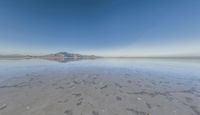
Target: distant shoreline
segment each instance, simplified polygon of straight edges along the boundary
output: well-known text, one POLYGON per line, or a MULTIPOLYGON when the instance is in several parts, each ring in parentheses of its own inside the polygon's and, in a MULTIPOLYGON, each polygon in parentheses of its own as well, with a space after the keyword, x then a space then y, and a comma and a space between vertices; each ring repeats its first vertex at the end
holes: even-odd
MULTIPOLYGON (((76 60, 81 59, 102 59, 100 58, 105 59, 200 59, 200 57, 98 57, 92 58, 86 57, 88 58, 80 57, 75 58, 71 57, 65 57, 61 59, 78 59, 76 60)), ((0 56, 0 59, 40 59, 55 60, 60 60, 61 58, 48 57, 38 56, 26 56, 22 57, 8 56, 0 56)))
POLYGON ((200 59, 200 57, 102 57, 105 58, 112 58, 125 59, 200 59))
MULTIPOLYGON (((107 59, 111 58, 109 59, 113 58, 124 59, 130 59, 128 58, 133 59, 200 59, 200 57, 94 57, 97 58, 109 58, 107 59)), ((38 58, 43 59, 47 57, 44 56, 0 56, 0 59, 37 59, 38 58)), ((66 59, 73 59, 73 57, 63 57, 66 59)), ((75 57, 78 59, 85 58, 83 57, 75 57)), ((89 60, 89 57, 88 58, 89 60)))
POLYGON ((200 56, 132 56, 128 57, 124 56, 115 56, 111 57, 113 56, 108 57, 104 56, 88 55, 77 54, 75 53, 61 52, 59 52, 57 53, 45 55, 33 56, 35 55, 24 55, 16 54, 4 55, 0 55, 0 59, 41 59, 54 60, 58 60, 75 59, 90 59, 105 58, 109 59, 113 58, 118 59, 200 59, 200 56))

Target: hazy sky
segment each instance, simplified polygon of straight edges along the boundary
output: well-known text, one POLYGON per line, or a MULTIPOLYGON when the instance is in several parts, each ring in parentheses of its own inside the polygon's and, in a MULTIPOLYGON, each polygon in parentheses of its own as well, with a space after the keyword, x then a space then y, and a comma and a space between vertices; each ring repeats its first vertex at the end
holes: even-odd
POLYGON ((109 56, 141 56, 164 55, 200 55, 200 0, 0 0, 0 54, 7 54, 11 53, 20 54, 26 53, 27 54, 41 54, 52 53, 62 51, 109 56))

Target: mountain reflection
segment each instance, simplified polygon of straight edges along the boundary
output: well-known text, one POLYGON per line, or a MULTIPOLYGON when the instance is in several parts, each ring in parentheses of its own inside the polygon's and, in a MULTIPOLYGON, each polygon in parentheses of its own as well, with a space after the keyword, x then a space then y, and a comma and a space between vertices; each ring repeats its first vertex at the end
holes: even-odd
POLYGON ((46 59, 46 60, 59 62, 60 63, 67 63, 76 61, 87 60, 95 60, 95 58, 91 59, 92 58, 62 58, 58 59, 46 59))

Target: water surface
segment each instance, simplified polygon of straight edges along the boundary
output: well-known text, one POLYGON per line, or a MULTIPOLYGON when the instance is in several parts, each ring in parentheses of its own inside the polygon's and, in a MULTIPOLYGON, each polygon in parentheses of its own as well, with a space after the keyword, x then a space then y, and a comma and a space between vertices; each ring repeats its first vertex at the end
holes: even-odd
POLYGON ((90 69, 99 68, 118 69, 126 69, 134 71, 146 72, 165 73, 171 74, 173 75, 177 75, 177 77, 182 77, 189 78, 200 77, 200 60, 196 59, 130 59, 116 59, 112 58, 114 59, 107 59, 85 60, 66 60, 63 62, 53 61, 38 59, 24 59, 20 60, 10 59, 11 60, 1 59, 0 62, 0 82, 12 77, 19 76, 19 75, 34 72, 38 72, 56 70, 60 70, 58 71, 69 69, 87 68, 90 69))
POLYGON ((0 115, 53 115, 57 114, 64 115, 200 115, 200 60, 178 59, 107 59, 85 60, 71 60, 53 61, 34 59, 28 59, 26 60, 0 60, 0 115))

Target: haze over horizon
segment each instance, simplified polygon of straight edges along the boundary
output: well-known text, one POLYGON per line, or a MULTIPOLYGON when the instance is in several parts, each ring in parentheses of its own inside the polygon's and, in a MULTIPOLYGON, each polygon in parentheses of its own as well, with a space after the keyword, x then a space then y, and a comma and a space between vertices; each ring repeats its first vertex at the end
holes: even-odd
POLYGON ((37 55, 53 53, 64 51, 83 54, 92 54, 102 56, 200 56, 200 6, 200 0, 195 0, 188 1, 186 0, 169 0, 165 1, 153 0, 152 1, 146 0, 141 1, 123 0, 44 0, 19 0, 15 1, 1 0, 0 3, 0 54, 28 54, 37 55))

